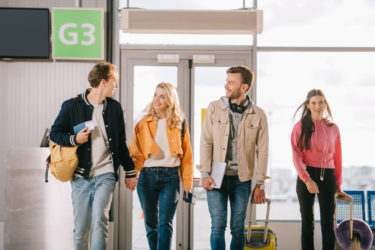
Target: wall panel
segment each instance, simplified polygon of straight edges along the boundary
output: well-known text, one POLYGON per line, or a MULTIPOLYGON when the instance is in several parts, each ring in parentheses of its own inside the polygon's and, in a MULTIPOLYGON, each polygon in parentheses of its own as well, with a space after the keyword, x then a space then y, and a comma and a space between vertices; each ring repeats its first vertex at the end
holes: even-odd
POLYGON ((94 63, 89 62, 85 63, 81 62, 57 62, 53 63, 47 62, 16 62, 8 64, 8 79, 6 83, 7 87, 4 99, 8 107, 5 111, 5 128, 7 132, 4 135, 8 146, 27 147, 38 147, 46 128, 51 126, 60 109, 62 102, 71 97, 82 92, 85 88, 89 87, 87 79, 87 75, 94 63))
MULTIPOLYGON (((7 91, 7 81, 8 75, 7 66, 8 64, 0 61, 0 85, 1 83, 0 90, 1 88, 0 95, 0 117, 2 117, 0 123, 0 131, 5 131, 5 123, 6 119, 5 112, 6 114, 7 105, 8 105, 5 100, 5 94, 7 91)), ((6 137, 2 136, 0 138, 0 148, 4 147, 7 143, 5 138, 6 137)), ((6 133, 2 133, 3 135, 6 133)))
MULTIPOLYGON (((60 62, 36 60, 16 60, 0 62, 0 76, 2 81, 1 102, 1 115, 7 119, 2 119, 0 130, 6 132, 2 138, 0 143, 0 147, 6 145, 7 147, 20 146, 32 147, 39 146, 43 135, 46 128, 51 126, 64 100, 83 91, 88 86, 87 75, 95 62, 60 62)), ((16 0, 8 1, 0 0, 0 6, 16 7, 37 8, 68 7, 74 8, 81 2, 77 0, 16 0)), ((98 8, 105 7, 107 1, 101 0, 82 0, 82 7, 98 8)))
MULTIPOLYGON (((73 224, 70 196, 70 191, 64 192, 64 196, 57 194, 62 184, 70 188, 70 183, 53 185, 53 179, 46 185, 43 180, 44 173, 43 164, 49 149, 38 149, 46 128, 51 126, 59 111, 63 101, 83 92, 89 85, 87 78, 88 73, 96 62, 92 61, 63 61, 41 60, 0 60, 0 129, 2 133, 0 137, 0 250, 5 249, 29 250, 34 249, 72 249, 72 232, 73 224), (48 219, 42 211, 58 211, 52 216, 60 215, 58 209, 63 210, 66 217, 48 219), (32 211, 32 215, 22 216, 18 216, 18 211, 32 211), (65 237, 64 240, 51 237, 55 234, 65 237), (39 224, 38 230, 29 226, 39 224), (59 199, 63 206, 51 198, 59 199), (30 192, 34 192, 35 196, 29 196, 30 192), (44 154, 38 154, 40 150, 44 154), (12 194, 12 190, 18 194, 12 194), (39 158, 35 162, 35 157, 39 158), (25 190, 13 189, 17 188, 25 190), (24 218, 28 218, 27 222, 24 218)), ((0 7, 48 8, 59 7, 73 8, 78 6, 78 2, 83 2, 82 7, 100 8, 105 7, 106 0, 0 0, 0 7)))

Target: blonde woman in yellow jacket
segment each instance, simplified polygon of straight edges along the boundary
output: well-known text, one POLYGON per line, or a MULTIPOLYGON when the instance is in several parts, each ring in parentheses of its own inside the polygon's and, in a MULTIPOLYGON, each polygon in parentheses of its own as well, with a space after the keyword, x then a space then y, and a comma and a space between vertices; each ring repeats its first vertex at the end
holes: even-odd
POLYGON ((192 153, 189 134, 186 124, 184 131, 183 141, 181 141, 182 124, 185 123, 180 107, 178 96, 175 88, 171 83, 162 82, 156 86, 154 97, 149 109, 147 115, 136 124, 131 142, 129 148, 131 156, 135 164, 135 170, 139 178, 137 187, 137 191, 144 214, 145 226, 150 250, 170 249, 173 230, 173 220, 180 194, 180 176, 183 183, 184 189, 186 193, 191 192, 193 180, 193 168, 192 153))

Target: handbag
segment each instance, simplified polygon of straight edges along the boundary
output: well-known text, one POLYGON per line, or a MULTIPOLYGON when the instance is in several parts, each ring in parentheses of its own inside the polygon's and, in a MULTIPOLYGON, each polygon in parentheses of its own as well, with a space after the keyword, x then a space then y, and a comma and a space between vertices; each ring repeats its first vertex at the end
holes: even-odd
MULTIPOLYGON (((73 178, 74 173, 77 167, 79 162, 77 152, 78 145, 74 146, 62 146, 50 140, 49 146, 50 154, 45 162, 47 163, 45 177, 45 182, 48 182, 48 168, 53 176, 58 180, 62 182, 71 181, 73 178)), ((76 100, 77 96, 73 97, 73 98, 77 107, 80 121, 81 124, 83 121, 83 117, 82 108, 76 100)))
POLYGON ((61 146, 50 140, 49 146, 50 152, 50 160, 48 164, 51 173, 58 181, 64 182, 72 180, 74 172, 78 165, 78 157, 76 151, 79 146, 61 146))

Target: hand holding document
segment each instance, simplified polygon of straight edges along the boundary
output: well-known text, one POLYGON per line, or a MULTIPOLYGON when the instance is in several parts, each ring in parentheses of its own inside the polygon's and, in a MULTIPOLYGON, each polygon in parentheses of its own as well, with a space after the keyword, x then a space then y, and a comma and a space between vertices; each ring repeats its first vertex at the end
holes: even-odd
POLYGON ((89 131, 94 130, 94 124, 92 120, 91 120, 84 122, 77 125, 73 127, 74 133, 75 134, 76 134, 80 131, 86 127, 87 127, 89 131))
POLYGON ((215 186, 211 186, 216 189, 220 189, 222 184, 223 179, 226 167, 227 164, 224 162, 213 162, 212 164, 211 171, 211 175, 210 175, 213 179, 216 184, 215 186))

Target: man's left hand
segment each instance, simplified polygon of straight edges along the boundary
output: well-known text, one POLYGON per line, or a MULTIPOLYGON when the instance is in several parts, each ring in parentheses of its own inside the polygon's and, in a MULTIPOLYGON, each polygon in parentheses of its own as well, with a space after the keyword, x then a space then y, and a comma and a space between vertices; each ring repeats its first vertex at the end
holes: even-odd
POLYGON ((132 193, 135 189, 137 184, 137 178, 135 177, 131 178, 126 178, 125 181, 125 187, 129 189, 132 193))
POLYGON ((262 204, 266 202, 265 191, 260 189, 260 187, 258 183, 255 187, 253 193, 254 191, 254 200, 256 204, 262 204))

